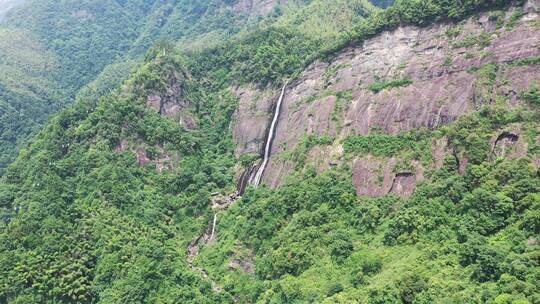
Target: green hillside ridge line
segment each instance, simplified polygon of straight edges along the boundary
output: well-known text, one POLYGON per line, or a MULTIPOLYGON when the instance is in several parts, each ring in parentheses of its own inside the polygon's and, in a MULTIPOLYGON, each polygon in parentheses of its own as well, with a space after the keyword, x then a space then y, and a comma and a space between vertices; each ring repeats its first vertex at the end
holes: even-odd
POLYGON ((533 87, 517 93, 526 103, 510 108, 503 103, 485 106, 458 119, 455 123, 425 132, 417 130, 397 136, 377 134, 365 137, 351 136, 344 141, 346 155, 372 154, 384 158, 413 150, 418 158, 429 157, 428 143, 445 135, 455 151, 447 154, 441 168, 428 170, 429 176, 408 199, 390 195, 377 198, 357 197, 348 162, 319 174, 302 157, 315 145, 334 145, 336 140, 330 137, 306 137, 289 157, 301 164, 279 189, 249 187, 243 196, 215 219, 216 212, 210 208, 217 198, 236 192, 235 168, 242 160, 235 158, 231 122, 239 101, 230 90, 231 85, 251 83, 273 87, 299 74, 311 60, 334 53, 346 46, 403 24, 423 25, 466 18, 477 11, 508 6, 510 1, 403 1, 360 22, 353 32, 330 37, 327 44, 319 48, 320 37, 277 25, 264 26, 212 47, 185 53, 162 41, 148 51, 143 62, 131 62, 135 68, 125 82, 112 71, 106 74, 123 85, 115 89, 96 83, 89 95, 111 91, 98 99, 82 98, 53 117, 0 178, 0 303, 414 303, 539 303, 540 174, 532 161, 539 157, 540 111, 537 105, 538 90, 533 87), (518 126, 522 131, 520 135, 529 144, 526 158, 491 158, 489 142, 504 129, 518 126), (148 95, 166 96, 172 83, 182 88, 174 97, 189 104, 177 115, 190 115, 197 128, 189 128, 177 122, 183 117, 164 117, 147 105, 148 95), (186 249, 207 229, 212 222, 213 241, 204 246, 192 262, 186 249), (170 170, 155 170, 160 158, 174 159, 170 170), (468 157, 469 165, 462 173, 455 153, 468 157), (192 268, 205 269, 208 279, 192 268), (217 293, 212 282, 223 290, 217 293))
MULTIPOLYGON (((7 54, 8 61, 19 63, 14 71, 6 70, 0 76, 0 82, 21 82, 26 85, 20 98, 10 96, 5 101, 9 105, 24 100, 22 109, 17 110, 19 115, 36 107, 42 109, 34 113, 38 123, 23 122, 12 128, 15 139, 0 143, 0 149, 4 152, 0 164, 0 176, 19 151, 38 130, 50 115, 72 103, 75 98, 96 100, 118 86, 129 77, 130 73, 142 60, 149 47, 160 41, 175 43, 186 52, 192 52, 207 48, 211 45, 220 45, 235 33, 251 31, 277 22, 285 27, 301 27, 303 32, 317 38, 319 43, 332 44, 337 34, 378 9, 365 0, 343 1, 317 0, 308 2, 294 1, 278 7, 269 16, 251 16, 243 12, 233 12, 234 1, 208 0, 194 2, 190 0, 173 1, 131 0, 119 2, 102 0, 98 1, 46 1, 29 0, 20 7, 10 11, 0 25, 0 31, 4 28, 23 33, 48 50, 50 57, 57 61, 45 74, 46 90, 53 91, 57 94, 45 102, 40 98, 36 98, 31 86, 44 86, 33 78, 17 75, 18 71, 26 65, 26 60, 15 60, 12 53, 7 54), (330 16, 334 22, 325 22, 325 29, 318 24, 319 16, 330 16), (319 28, 321 31, 311 31, 310 28, 319 28), (334 10, 325 10, 331 6, 334 10)), ((5 47, 9 51, 12 45, 19 44, 8 36, 0 42, 0 54, 5 47)), ((8 121, 4 123, 11 127, 13 123, 8 121)))

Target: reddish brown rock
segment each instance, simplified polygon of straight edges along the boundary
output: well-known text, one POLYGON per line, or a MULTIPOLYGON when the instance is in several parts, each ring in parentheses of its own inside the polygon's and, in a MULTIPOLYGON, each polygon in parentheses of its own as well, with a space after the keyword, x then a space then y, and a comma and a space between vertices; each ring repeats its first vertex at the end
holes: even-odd
POLYGON ((275 103, 278 97, 272 96, 271 91, 259 91, 251 86, 234 90, 235 95, 239 98, 239 105, 234 115, 233 138, 236 144, 235 154, 238 156, 243 154, 254 153, 262 153, 265 143, 267 129, 272 118, 272 114, 275 103))
POLYGON ((439 169, 443 167, 444 163, 444 161, 449 151, 448 146, 448 137, 444 137, 439 139, 434 139, 432 142, 432 154, 434 161, 434 167, 435 169, 439 169))
POLYGON ((165 149, 161 144, 157 146, 157 151, 156 155, 150 156, 147 152, 147 145, 140 143, 131 145, 127 139, 122 139, 119 143, 115 149, 115 152, 124 152, 128 151, 136 155, 137 161, 140 166, 145 166, 151 163, 155 164, 157 173, 161 173, 165 171, 172 171, 176 169, 176 164, 181 160, 180 155, 176 152, 170 152, 165 149))
POLYGON ((198 123, 195 117, 191 112, 193 110, 194 106, 192 102, 183 96, 183 80, 185 76, 178 72, 174 72, 170 77, 166 90, 147 96, 146 104, 151 109, 163 116, 175 119, 182 125, 188 129, 195 129, 198 127, 198 123))
POLYGON ((521 158, 527 156, 528 147, 528 143, 521 134, 520 126, 511 126, 498 133, 498 135, 492 138, 490 143, 491 149, 491 153, 490 157, 493 159, 500 157, 504 157, 510 159, 521 158))
POLYGON ((116 152, 125 152, 128 147, 128 143, 127 139, 121 139, 116 148, 115 149, 116 152))
MULTIPOLYGON (((517 66, 509 64, 518 60, 540 55, 538 29, 529 20, 540 20, 537 10, 525 8, 526 13, 511 30, 496 27, 496 22, 489 18, 489 13, 482 14, 479 18, 471 18, 462 23, 460 34, 453 38, 448 38, 445 31, 459 25, 443 24, 422 28, 408 26, 384 33, 366 41, 361 46, 344 49, 329 63, 318 61, 310 65, 298 79, 287 87, 280 118, 277 127, 270 160, 261 182, 273 187, 278 186, 295 169, 295 164, 282 158, 284 152, 293 151, 305 136, 312 134, 333 136, 340 140, 352 134, 367 135, 375 129, 393 135, 416 128, 434 128, 454 121, 466 113, 478 109, 482 104, 495 102, 495 96, 507 96, 509 106, 520 105, 519 93, 534 84, 539 85, 540 69, 539 65, 517 66), (390 88, 374 94, 369 88, 375 81, 385 81, 409 78, 413 82, 407 86, 390 88), (487 34, 491 41, 487 47, 476 46, 456 48, 455 44, 466 38, 483 35, 487 34), (476 70, 490 63, 498 65, 496 82, 489 85, 476 70)), ((267 127, 271 118, 269 102, 275 102, 280 92, 276 89, 271 97, 267 97, 267 92, 250 88, 237 89, 240 94, 240 105, 233 128, 237 145, 237 155, 262 151, 267 127), (255 105, 247 106, 253 98, 241 95, 263 96, 255 105)), ((364 179, 370 186, 365 187, 355 182, 360 195, 378 195, 389 191, 395 176, 383 176, 383 186, 377 186, 373 179, 375 167, 357 160, 355 164, 357 182, 364 179)), ((446 155, 450 155, 451 150, 444 142, 434 144, 434 167, 441 168, 446 155)), ((404 176, 397 180, 396 190, 401 195, 409 195, 411 176, 404 176)), ((318 164, 324 169, 323 154, 308 155, 307 164, 318 164)), ((457 155, 460 172, 464 172, 468 162, 462 155, 457 155)), ((511 15, 511 11, 506 14, 507 18, 511 15)))
POLYGON ((253 274, 255 272, 255 268, 253 262, 251 261, 242 260, 238 259, 233 259, 229 264, 229 268, 232 270, 240 269, 245 273, 253 274))
POLYGON ((139 148, 136 150, 137 158, 138 162, 140 166, 144 166, 149 163, 151 162, 150 158, 148 157, 145 149, 143 148, 139 148))
POLYGON ((403 172, 401 173, 397 173, 394 178, 392 185, 389 191, 389 193, 404 197, 410 197, 414 191, 416 184, 416 178, 414 173, 408 172, 403 172))

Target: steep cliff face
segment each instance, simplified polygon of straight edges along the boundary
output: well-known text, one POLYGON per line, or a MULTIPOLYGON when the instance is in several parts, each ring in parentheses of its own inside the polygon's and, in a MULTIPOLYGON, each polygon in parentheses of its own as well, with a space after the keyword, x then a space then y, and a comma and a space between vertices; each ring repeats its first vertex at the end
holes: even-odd
MULTIPOLYGON (((478 109, 481 105, 495 103, 501 95, 510 107, 520 104, 519 93, 539 83, 540 67, 536 64, 519 64, 525 59, 540 55, 539 15, 538 11, 539 1, 533 0, 519 8, 504 12, 488 12, 456 24, 444 24, 422 28, 407 26, 388 32, 366 41, 361 46, 345 49, 329 62, 315 62, 287 89, 268 167, 263 178, 263 183, 271 187, 278 187, 295 168, 295 163, 284 156, 296 149, 307 135, 329 136, 335 139, 333 145, 309 151, 307 163, 312 164, 321 171, 344 160, 340 141, 350 135, 368 135, 374 132, 396 135, 417 128, 434 128, 454 121, 464 114, 478 109)), ((411 195, 416 183, 424 178, 421 164, 411 163, 412 170, 401 171, 396 168, 396 159, 375 159, 370 155, 346 161, 353 167, 353 178, 358 194, 378 196, 391 192, 405 196, 411 195)), ((248 87, 234 90, 241 101, 234 126, 234 136, 237 146, 236 155, 262 152, 265 132, 272 114, 271 110, 279 94, 278 90, 260 90, 248 87)), ((434 163, 440 163, 451 150, 445 143, 433 143, 434 163)), ((517 138, 503 139, 496 144, 511 143, 517 138)))

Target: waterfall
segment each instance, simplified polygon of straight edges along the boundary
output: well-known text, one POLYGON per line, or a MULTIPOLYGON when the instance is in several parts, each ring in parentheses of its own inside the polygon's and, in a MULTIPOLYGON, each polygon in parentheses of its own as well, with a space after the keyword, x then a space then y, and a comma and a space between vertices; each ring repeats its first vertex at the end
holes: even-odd
POLYGON ((263 162, 259 168, 252 182, 252 186, 257 187, 259 186, 261 179, 268 162, 270 155, 272 142, 274 137, 275 127, 276 127, 281 108, 281 105, 284 97, 285 91, 287 85, 286 81, 281 91, 281 95, 280 96, 275 110, 273 119, 267 136, 267 140, 264 153, 264 157, 263 162))
POLYGON ((212 227, 211 235, 209 240, 212 240, 214 238, 215 230, 216 223, 217 217, 217 213, 215 214, 214 215, 212 227))

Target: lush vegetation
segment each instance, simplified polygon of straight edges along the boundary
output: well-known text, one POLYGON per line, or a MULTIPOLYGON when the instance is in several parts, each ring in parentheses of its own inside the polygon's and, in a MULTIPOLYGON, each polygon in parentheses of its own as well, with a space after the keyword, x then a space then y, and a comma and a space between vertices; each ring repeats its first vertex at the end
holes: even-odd
POLYGON ((62 107, 66 97, 54 81, 50 79, 50 75, 55 75, 59 64, 58 58, 50 52, 29 33, 20 30, 0 28, 0 79, 0 176, 4 169, 13 159, 17 152, 17 146, 28 139, 32 134, 46 119, 45 113, 51 113, 62 107))
POLYGON ((531 104, 535 106, 540 106, 540 91, 538 88, 534 87, 529 90, 521 93, 521 98, 525 99, 527 101, 531 104))
POLYGON ((236 103, 227 92, 201 95, 197 84, 185 82, 181 74, 181 58, 170 50, 158 49, 148 55, 147 62, 119 91, 101 99, 98 104, 81 102, 54 118, 31 146, 9 170, 1 187, 0 210, 2 220, 0 257, 1 263, 0 302, 21 303, 64 302, 92 302, 98 299, 104 303, 177 302, 220 302, 220 296, 212 294, 210 285, 196 274, 187 270, 185 248, 206 222, 210 193, 218 189, 224 189, 232 183, 231 165, 235 162, 227 126, 236 103), (182 81, 189 92, 189 96, 198 106, 192 110, 199 123, 199 130, 189 132, 172 120, 164 118, 146 106, 145 95, 167 89, 163 86, 171 81, 182 81), (173 165, 182 169, 159 174, 155 170, 157 155, 151 156, 160 146, 170 155, 181 155, 181 160, 173 165), (143 147, 153 160, 151 165, 140 167, 132 151, 143 147), (130 143, 125 152, 119 153, 116 148, 123 139, 130 143), (28 183, 18 184, 31 175, 28 183))
POLYGON ((0 176, 19 151, 46 121, 49 115, 70 104, 76 95, 82 98, 96 100, 116 87, 127 78, 139 57, 145 53, 148 47, 160 39, 193 39, 220 28, 227 32, 221 36, 229 35, 238 31, 241 25, 248 21, 240 14, 233 16, 228 4, 217 0, 166 2, 150 0, 110 1, 28 1, 8 13, 0 24, 0 55, 3 59, 0 63, 0 140, 0 176), (81 93, 77 91, 87 85, 81 93), (234 19, 233 23, 224 20, 234 19), (210 29, 209 24, 215 24, 210 29))
POLYGON ((7 62, 18 63, 10 69, 1 69, 0 84, 14 83, 19 86, 18 95, 3 98, 1 116, 7 131, 0 130, 0 137, 10 138, 0 142, 3 157, 0 161, 0 176, 7 164, 12 161, 18 151, 46 120, 49 115, 71 103, 75 97, 96 100, 122 83, 149 47, 160 41, 170 41, 179 45, 184 52, 192 54, 194 76, 200 79, 205 78, 214 85, 222 86, 234 79, 259 83, 280 82, 282 78, 299 72, 321 47, 327 48, 346 38, 348 33, 357 23, 377 9, 366 0, 344 1, 317 0, 313 1, 292 1, 284 7, 279 6, 265 18, 256 7, 250 11, 235 10, 236 1, 207 0, 201 1, 184 0, 180 1, 133 0, 123 1, 45 1, 29 0, 23 5, 9 12, 0 25, 0 53, 6 54, 7 62), (40 79, 33 75, 25 75, 27 65, 39 65, 40 79), (41 51, 38 56, 19 56, 18 49, 23 49, 22 53, 41 51), (243 32, 232 40, 227 38, 239 32, 243 32), (32 112, 31 118, 26 118, 28 112, 32 112), (25 119, 14 119, 23 115, 25 119), (37 89, 45 91, 36 94, 37 89))
MULTIPOLYGON (((41 80, 34 77, 20 77, 21 69, 17 68, 1 75, 0 82, 22 83, 25 88, 18 97, 4 98, 1 113, 7 130, 0 145, 3 153, 0 170, 15 157, 18 150, 50 115, 71 102, 79 89, 90 83, 92 87, 80 95, 95 99, 126 79, 132 63, 131 59, 124 60, 125 56, 136 58, 155 42, 162 39, 180 41, 180 45, 190 50, 194 76, 206 80, 213 85, 222 86, 231 82, 279 83, 285 78, 295 78, 307 64, 317 58, 330 56, 347 45, 360 42, 382 31, 404 24, 424 25, 446 19, 460 19, 480 9, 507 5, 509 0, 452 2, 431 1, 428 5, 420 1, 398 1, 387 10, 379 10, 364 0, 344 1, 317 0, 308 2, 294 1, 289 5, 275 10, 268 18, 248 18, 243 14, 235 14, 231 8, 234 2, 213 0, 165 2, 150 0, 132 0, 123 2, 97 1, 30 1, 10 12, 0 26, 21 33, 7 35, 0 45, 0 50, 9 49, 11 45, 22 45, 12 39, 24 35, 48 51, 42 60, 46 67, 40 70, 45 76, 41 80), (49 93, 36 96, 34 87, 40 87, 49 93), (26 100, 21 108, 12 106, 18 98, 26 100), (17 116, 23 116, 34 110, 31 118, 13 120, 17 116), (243 33, 231 40, 226 38, 243 29, 243 33), (116 65, 106 69, 104 74, 94 81, 103 70, 112 63, 116 65)), ((33 58, 18 59, 19 65, 36 62, 33 58)), ((374 88, 377 92, 388 86, 380 87, 374 88)))
POLYGON ((420 142, 421 138, 421 134, 416 132, 395 136, 381 134, 377 134, 366 136, 349 136, 344 141, 344 149, 347 154, 370 154, 376 156, 393 156, 404 150, 415 148, 420 142))
MULTIPOLYGON (((356 19, 351 16, 348 20, 354 24, 344 22, 320 24, 321 28, 310 26, 305 30, 303 26, 311 24, 303 16, 300 23, 296 21, 303 12, 309 11, 310 7, 297 14, 285 15, 276 23, 264 23, 252 30, 231 40, 196 53, 193 57, 195 77, 207 79, 211 85, 233 82, 239 83, 254 82, 264 85, 269 83, 278 84, 284 79, 297 77, 307 64, 318 58, 327 58, 332 56, 338 51, 351 44, 357 44, 381 32, 405 24, 424 26, 436 22, 447 20, 459 20, 485 8, 505 7, 510 2, 506 0, 467 1, 430 1, 430 2, 402 0, 384 10, 375 10, 356 1, 350 4, 362 8, 359 13, 370 17, 356 19)), ((376 93, 388 88, 410 85, 410 79, 397 79, 376 83, 370 88, 376 93)), ((335 10, 329 8, 329 4, 321 0, 315 2, 324 11, 332 14, 335 10)), ((475 37, 473 44, 478 41, 475 37)))
MULTIPOLYGON (((20 24, 13 31, 26 27, 34 34, 17 36, 32 52, 16 52, 4 46, 9 59, 0 71, 9 71, 0 83, 3 140, 12 144, 21 138, 14 126, 34 117, 17 116, 30 89, 10 78, 16 73, 9 63, 30 60, 24 71, 29 84, 43 83, 38 103, 61 107, 56 95, 69 97, 76 93, 80 100, 54 117, 8 169, 0 181, 0 303, 232 303, 236 300, 245 303, 539 303, 540 175, 531 162, 540 155, 538 91, 534 86, 518 95, 530 104, 510 110, 503 105, 488 106, 438 130, 416 130, 396 136, 373 132, 368 136, 348 136, 343 142, 328 136, 306 136, 288 156, 297 164, 297 172, 280 189, 251 189, 228 210, 218 212, 217 240, 203 248, 194 265, 206 269, 210 278, 224 288, 224 292, 214 292, 211 282, 189 267, 186 249, 212 219, 212 196, 234 193, 235 166, 249 166, 258 156, 235 158, 230 123, 237 101, 228 88, 235 84, 280 85, 285 79, 296 77, 311 60, 334 54, 336 50, 403 23, 422 25, 448 19, 460 19, 480 9, 503 6, 509 1, 399 1, 384 12, 361 1, 297 1, 255 24, 231 39, 220 40, 239 30, 243 22, 227 8, 233 2, 203 1, 109 1, 111 9, 88 15, 99 1, 81 1, 74 12, 64 9, 69 1, 36 4, 45 14, 60 14, 68 20, 49 34, 38 28, 40 23, 20 24), (347 157, 366 154, 381 158, 405 156, 426 162, 427 177, 410 198, 387 196, 377 198, 357 197, 347 157), (505 128, 518 125, 528 145, 527 156, 516 159, 495 158, 489 141, 505 128), (318 176, 306 163, 306 155, 313 147, 343 144, 345 158, 340 166, 318 176), (148 107, 148 95, 176 98, 183 109, 168 118, 148 107), (440 169, 431 168, 431 142, 444 136, 452 148, 440 169), (98 56, 95 70, 86 71, 82 64, 94 64, 88 56, 92 39, 98 39, 95 46, 109 48, 98 56), (179 40, 183 53, 162 41, 145 54, 143 62, 135 58, 157 39, 169 37, 179 40), (99 22, 115 17, 118 8, 122 13, 111 25, 127 37, 110 37, 99 22), (206 47, 187 41, 197 35, 220 38, 206 47), (319 22, 324 13, 342 18, 327 23, 319 22), (459 160, 467 158, 469 166, 461 173, 459 160), (88 31, 95 31, 105 35, 87 39, 88 31), (134 60, 115 60, 127 53, 134 55, 134 60), (68 52, 68 65, 57 65, 68 52), (71 40, 74 32, 82 45, 71 40), (175 30, 179 26, 187 29, 182 34, 175 30), (333 3, 341 5, 328 10, 333 3)), ((477 69, 484 86, 492 86, 499 69, 495 64, 477 69)), ((374 83, 373 92, 410 84, 407 79, 374 83)), ((343 102, 352 98, 350 90, 334 94, 343 102)), ((534 58, 515 65, 537 64, 534 58)), ((49 110, 36 107, 36 117, 49 110)), ((40 22, 49 22, 52 18, 43 16, 40 22)), ((22 10, 8 17, 24 14, 22 10)))
MULTIPOLYGON (((442 168, 434 171, 429 181, 419 186, 412 197, 406 199, 390 196, 379 198, 356 197, 347 166, 317 176, 308 170, 298 175, 278 190, 260 189, 248 192, 238 204, 221 216, 217 227, 219 240, 214 246, 206 248, 197 263, 203 267, 230 292, 247 302, 278 303, 446 303, 538 303, 539 266, 537 258, 540 251, 537 241, 539 230, 540 177, 529 158, 489 161, 490 146, 463 143, 460 150, 474 161, 463 174, 458 174, 458 164, 453 154, 448 154, 442 168), (253 264, 255 273, 245 272, 238 261, 253 264)), ((525 110, 510 111, 503 109, 486 107, 481 111, 465 117, 455 124, 434 132, 428 138, 436 138, 444 134, 456 144, 476 133, 486 145, 499 128, 518 123, 533 128, 538 128, 538 115, 525 110)), ((415 141, 407 137, 391 140, 389 136, 375 136, 354 139, 356 150, 386 156, 409 149, 415 141), (363 143, 369 143, 369 150, 363 143)), ((313 138, 305 142, 319 142, 313 138)))
POLYGON ((412 80, 408 79, 409 78, 405 78, 403 79, 396 79, 384 81, 377 81, 370 85, 369 88, 373 93, 378 93, 386 89, 391 89, 391 88, 408 86, 408 85, 412 84, 412 80))

